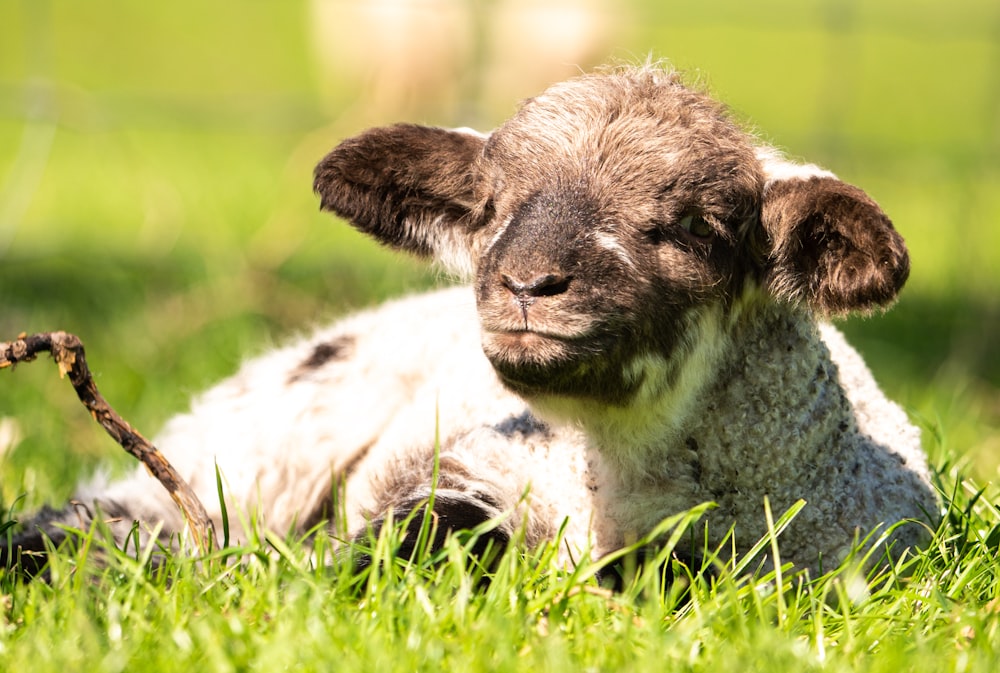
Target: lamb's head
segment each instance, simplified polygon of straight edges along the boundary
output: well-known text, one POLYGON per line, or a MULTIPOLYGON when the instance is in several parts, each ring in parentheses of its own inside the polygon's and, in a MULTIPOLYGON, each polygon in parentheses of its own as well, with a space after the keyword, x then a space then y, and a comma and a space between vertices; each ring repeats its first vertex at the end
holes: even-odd
POLYGON ((317 166, 315 184, 323 206, 386 244, 435 258, 451 269, 474 276, 484 351, 507 386, 528 398, 553 397, 592 400, 606 405, 626 406, 638 395, 676 384, 685 364, 723 330, 749 299, 793 303, 825 313, 864 309, 891 302, 906 276, 906 250, 886 217, 865 194, 812 167, 785 175, 790 164, 755 147, 754 139, 730 120, 724 108, 706 95, 682 85, 677 76, 651 67, 585 76, 555 86, 524 104, 513 118, 489 135, 408 125, 374 129, 341 143, 317 166))

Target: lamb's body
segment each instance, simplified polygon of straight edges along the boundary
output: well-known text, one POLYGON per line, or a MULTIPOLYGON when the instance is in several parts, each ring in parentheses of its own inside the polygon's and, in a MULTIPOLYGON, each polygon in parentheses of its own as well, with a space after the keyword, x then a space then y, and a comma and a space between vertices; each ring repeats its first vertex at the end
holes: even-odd
MULTIPOLYGON (((492 536, 503 543, 523 523, 528 545, 552 538, 564 523, 566 560, 600 555, 652 530, 663 518, 711 500, 707 544, 717 546, 734 523, 736 548, 745 551, 765 533, 764 499, 778 514, 802 498, 808 503, 781 539, 783 560, 814 569, 838 562, 856 541, 880 526, 933 517, 936 502, 917 432, 900 409, 882 395, 862 361, 834 328, 818 323, 814 313, 839 313, 890 302, 906 277, 906 250, 875 202, 816 167, 790 165, 769 149, 756 149, 703 95, 687 91, 667 74, 644 70, 580 79, 551 89, 490 137, 414 127, 379 129, 340 145, 317 169, 317 188, 328 206, 380 239, 476 271, 475 285, 400 300, 350 318, 299 343, 256 359, 168 424, 156 442, 218 519, 215 463, 225 479, 230 510, 261 517, 270 530, 307 529, 323 519, 348 536, 422 506, 431 490, 435 445, 441 449, 435 509, 443 529, 468 527, 506 515, 492 536), (346 499, 330 506, 340 483, 346 499)), ((129 479, 80 494, 124 521, 164 522, 163 535, 183 527, 168 497, 141 470, 129 479)), ((896 552, 921 542, 927 529, 913 522, 895 531, 896 552)), ((21 540, 24 549, 38 548, 36 532, 21 540)), ((75 522, 70 508, 47 522, 64 521, 75 522)))
MULTIPOLYGON (((223 474, 230 512, 258 513, 268 530, 303 530, 328 517, 334 480, 343 479, 347 520, 333 522, 335 530, 357 533, 388 507, 429 494, 436 436, 440 445, 441 489, 486 495, 496 505, 489 515, 511 514, 503 529, 524 520, 523 492, 529 490, 528 544, 550 539, 568 518, 562 550, 576 560, 587 550, 596 557, 655 527, 662 519, 710 500, 720 506, 709 514, 709 543, 716 546, 735 522, 737 542, 748 547, 765 533, 764 495, 779 513, 801 498, 809 502, 782 540, 783 559, 813 566, 823 556, 829 564, 875 527, 923 514, 907 505, 910 496, 932 508, 925 496, 928 477, 917 431, 899 408, 881 394, 859 356, 832 326, 820 328, 797 311, 780 313, 746 328, 740 346, 729 352, 719 373, 671 445, 651 446, 641 461, 630 453, 621 458, 598 451, 579 429, 538 422, 524 402, 501 386, 480 348, 472 290, 460 287, 399 300, 346 319, 303 340, 247 363, 238 374, 199 397, 190 413, 173 418, 155 442, 190 483, 221 530, 214 466, 223 474), (841 393, 840 381, 849 382, 850 403, 841 393), (425 326, 401 331, 400 325, 425 326)), ((168 495, 141 466, 130 479, 86 488, 77 499, 124 518, 117 525, 127 532, 133 520, 165 523, 163 536, 181 531, 183 522, 168 495)), ((899 542, 912 546, 921 538, 918 527, 907 527, 899 542)), ((241 538, 240 517, 231 517, 235 535, 241 538)))

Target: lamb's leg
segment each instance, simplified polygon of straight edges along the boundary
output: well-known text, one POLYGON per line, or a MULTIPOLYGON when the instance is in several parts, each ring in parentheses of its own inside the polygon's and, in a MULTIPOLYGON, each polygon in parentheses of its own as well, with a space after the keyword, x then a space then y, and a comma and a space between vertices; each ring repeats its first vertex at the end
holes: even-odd
POLYGON ((25 523, 22 530, 11 537, 0 541, 0 568, 19 570, 29 577, 34 577, 40 574, 48 561, 48 544, 58 547, 65 541, 68 533, 59 525, 69 519, 71 505, 60 511, 47 507, 37 513, 29 522, 25 523))
MULTIPOLYGON (((97 499, 73 500, 60 509, 45 507, 19 526, 20 530, 8 538, 0 540, 0 568, 15 569, 30 578, 42 574, 49 561, 48 555, 49 549, 60 547, 73 537, 71 529, 88 532, 99 518, 100 526, 106 527, 116 544, 121 547, 127 545, 134 535, 138 535, 137 543, 140 550, 151 543, 154 529, 143 523, 143 515, 114 499, 103 497, 97 499)), ((157 539, 168 545, 172 536, 176 536, 179 532, 179 521, 172 521, 167 525, 162 525, 157 531, 157 539)))
MULTIPOLYGON (((530 509, 520 498, 527 481, 515 471, 502 472, 484 461, 491 452, 484 452, 482 443, 466 442, 464 437, 456 441, 446 442, 437 457, 431 447, 402 453, 373 480, 372 489, 374 505, 368 518, 368 526, 355 537, 355 541, 364 545, 373 531, 377 536, 390 520, 395 525, 405 522, 400 543, 393 553, 400 558, 412 558, 422 543, 430 553, 440 550, 449 536, 457 532, 481 528, 471 546, 472 555, 487 564, 500 556, 510 542, 517 527, 530 522, 530 509)), ((371 558, 362 554, 355 558, 356 567, 362 568, 371 563, 371 558)))
MULTIPOLYGON (((510 543, 511 533, 509 522, 502 520, 503 512, 481 495, 461 491, 440 489, 435 491, 433 501, 428 497, 414 496, 401 501, 371 520, 371 531, 377 537, 388 521, 396 522, 407 521, 400 542, 394 553, 399 558, 408 559, 416 557, 423 532, 425 549, 430 554, 443 549, 448 536, 460 531, 468 531, 494 520, 495 525, 478 534, 470 550, 471 556, 487 564, 499 557, 510 543)), ((371 564, 370 555, 362 553, 355 556, 355 565, 359 570, 371 564)), ((368 531, 356 538, 356 542, 362 543, 367 542, 368 531)))

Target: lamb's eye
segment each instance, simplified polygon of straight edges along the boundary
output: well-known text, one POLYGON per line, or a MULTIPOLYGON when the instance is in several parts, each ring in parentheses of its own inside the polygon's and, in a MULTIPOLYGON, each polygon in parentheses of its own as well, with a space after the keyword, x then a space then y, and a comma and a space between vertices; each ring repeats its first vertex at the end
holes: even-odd
POLYGON ((713 228, 704 218, 696 213, 690 213, 682 217, 678 223, 684 230, 698 238, 708 238, 713 232, 713 228))

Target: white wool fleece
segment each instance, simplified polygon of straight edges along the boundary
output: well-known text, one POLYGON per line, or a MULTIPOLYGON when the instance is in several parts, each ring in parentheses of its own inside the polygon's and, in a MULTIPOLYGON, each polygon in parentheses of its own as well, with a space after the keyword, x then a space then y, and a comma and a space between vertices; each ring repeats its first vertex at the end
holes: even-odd
MULTIPOLYGON (((441 463, 473 475, 500 496, 505 516, 521 524, 529 507, 527 542, 535 544, 554 535, 568 518, 563 553, 576 560, 588 549, 595 558, 652 529, 665 517, 711 500, 720 506, 708 515, 709 546, 719 545, 733 522, 738 547, 747 548, 766 532, 763 499, 767 496, 776 515, 803 497, 808 503, 781 539, 782 559, 816 569, 839 562, 854 540, 884 523, 920 514, 906 503, 920 501, 930 510, 936 508, 917 432, 901 410, 880 392, 862 360, 832 325, 816 326, 805 313, 773 312, 751 319, 739 344, 730 344, 720 375, 709 383, 674 444, 647 448, 641 465, 607 460, 579 428, 546 426, 532 417, 524 402, 501 387, 479 347, 473 298, 468 288, 454 288, 398 300, 345 319, 294 344, 247 362, 236 375, 197 398, 190 412, 173 418, 154 441, 204 502, 217 527, 222 524, 215 483, 216 464, 223 477, 230 511, 259 517, 266 528, 281 533, 305 524, 343 479, 347 519, 333 524, 339 535, 359 532, 377 511, 386 479, 407 479, 399 470, 412 470, 416 480, 427 478, 437 437, 441 463), (323 344, 340 350, 326 363, 307 372, 301 367, 323 344)), ((140 467, 129 479, 84 490, 77 497, 116 511, 122 508, 148 525, 163 521, 163 534, 179 531, 182 523, 166 492, 140 467)), ((903 546, 920 541, 922 526, 904 526, 896 537, 903 546)), ((234 539, 244 537, 236 516, 231 516, 234 539)))

